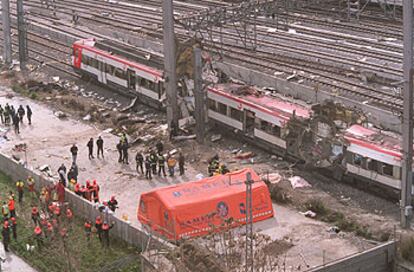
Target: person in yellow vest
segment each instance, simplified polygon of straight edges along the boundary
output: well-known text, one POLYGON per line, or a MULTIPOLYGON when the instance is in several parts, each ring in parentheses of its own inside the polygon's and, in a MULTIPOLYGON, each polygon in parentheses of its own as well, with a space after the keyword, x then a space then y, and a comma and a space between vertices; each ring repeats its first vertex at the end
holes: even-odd
POLYGON ((35 195, 35 181, 33 177, 31 176, 30 175, 27 179, 27 184, 29 192, 32 197, 35 195))
POLYGON ((76 184, 77 184, 76 180, 72 178, 73 179, 70 179, 68 186, 69 190, 74 191, 75 189, 76 184))
POLYGON ((18 192, 18 200, 19 204, 21 204, 23 200, 24 190, 24 182, 22 180, 18 180, 16 183, 16 188, 18 192))

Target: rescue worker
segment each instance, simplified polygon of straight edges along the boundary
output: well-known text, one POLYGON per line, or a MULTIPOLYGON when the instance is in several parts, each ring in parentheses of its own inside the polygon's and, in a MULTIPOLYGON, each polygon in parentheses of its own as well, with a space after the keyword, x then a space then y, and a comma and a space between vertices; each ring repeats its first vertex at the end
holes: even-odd
POLYGON ((157 163, 157 156, 155 152, 153 151, 151 151, 150 154, 150 160, 152 172, 153 175, 156 175, 157 173, 156 169, 157 163))
POLYGON ((29 125, 31 125, 32 111, 29 105, 27 105, 26 108, 27 117, 29 125))
POLYGON ((87 241, 91 241, 90 240, 92 229, 92 224, 90 220, 87 220, 84 225, 85 233, 87 240, 87 241))
POLYGON ((13 239, 16 240, 17 240, 17 221, 15 217, 11 217, 11 227, 13 235, 13 239))
POLYGON ((10 107, 8 103, 6 103, 6 105, 4 109, 4 116, 5 124, 8 125, 10 124, 10 107))
POLYGON ((150 179, 152 179, 151 168, 151 161, 148 155, 145 160, 145 175, 146 179, 152 180, 150 179))
POLYGON ((75 194, 79 196, 82 196, 81 187, 82 186, 78 183, 76 183, 74 189, 75 194))
POLYGON ((139 169, 141 170, 141 174, 144 174, 143 168, 144 158, 141 152, 138 151, 135 158, 136 162, 136 169, 137 173, 140 173, 139 169))
POLYGON ((17 111, 19 117, 20 123, 24 124, 23 123, 23 119, 25 114, 25 111, 22 105, 20 105, 17 111))
POLYGON ((84 198, 85 198, 89 201, 91 201, 92 187, 92 185, 91 185, 89 180, 86 181, 86 186, 84 192, 84 198))
POLYGON ((72 155, 72 162, 76 164, 77 155, 78 151, 78 146, 77 148, 76 144, 73 144, 71 148, 70 147, 70 151, 72 155))
POLYGON ((122 156, 123 158, 122 162, 126 164, 129 164, 128 157, 129 159, 128 154, 129 145, 127 141, 122 144, 122 156))
POLYGON ((72 12, 72 22, 74 25, 78 25, 77 24, 79 20, 79 16, 75 11, 74 9, 72 12))
POLYGON ((110 244, 109 237, 109 231, 114 225, 114 223, 113 223, 110 225, 105 221, 102 226, 103 239, 104 239, 103 245, 107 245, 106 246, 108 249, 110 244))
POLYGON ((185 159, 181 151, 179 154, 178 162, 179 166, 179 168, 180 176, 184 175, 185 171, 185 166, 184 168, 185 163, 185 159))
POLYGON ((62 204, 65 202, 65 184, 64 186, 63 182, 59 182, 56 187, 56 191, 58 198, 58 202, 62 204))
POLYGON ((99 185, 98 185, 96 180, 93 180, 92 187, 92 200, 96 203, 100 202, 99 201, 99 193, 100 189, 99 185))
POLYGON ((111 211, 114 212, 115 212, 115 211, 118 207, 118 203, 116 199, 115 200, 115 196, 111 196, 111 198, 108 202, 108 206, 111 211))
MULTIPOLYGON (((45 234, 46 238, 50 238, 50 240, 53 240, 54 238, 54 224, 51 223, 52 222, 47 221, 46 224, 46 229, 45 234)), ((57 224, 57 223, 55 224, 56 226, 57 224)))
POLYGON ((102 242, 102 220, 101 216, 97 216, 95 222, 95 226, 99 240, 102 242))
POLYGON ((9 213, 10 213, 8 204, 4 201, 3 202, 2 209, 2 213, 3 219, 7 219, 9 215, 9 213))
POLYGON ((157 152, 158 154, 163 152, 164 147, 162 142, 160 141, 158 142, 157 142, 156 146, 157 152))
POLYGON ((66 210, 66 217, 69 222, 71 221, 73 217, 73 213, 71 209, 68 207, 66 210))
POLYGON ((103 150, 103 146, 104 142, 101 136, 99 136, 96 142, 97 146, 97 157, 99 160, 99 156, 101 153, 103 159, 104 157, 103 150))
POLYGON ((21 204, 23 200, 24 190, 24 182, 22 180, 18 180, 16 183, 16 187, 18 192, 18 200, 19 204, 21 204))
POLYGON ((43 245, 42 230, 39 225, 34 228, 34 233, 35 239, 37 243, 39 249, 40 251, 43 245))
POLYGON ((66 174, 67 170, 66 166, 62 163, 60 167, 58 169, 59 178, 61 182, 62 182, 65 187, 66 187, 66 174))
POLYGON ((32 209, 31 213, 31 217, 35 225, 37 225, 39 222, 40 216, 38 208, 35 206, 33 206, 32 209))
POLYGON ((8 246, 10 242, 10 234, 9 225, 8 221, 5 221, 3 225, 2 231, 3 243, 5 252, 9 252, 8 246))
POLYGON ((118 149, 119 155, 118 161, 120 164, 123 160, 122 144, 122 143, 121 139, 117 145, 116 144, 117 151, 118 149))
POLYGON ((20 120, 18 116, 15 113, 12 118, 13 126, 14 126, 14 130, 16 134, 20 134, 19 125, 20 120))
POLYGON ((174 175, 176 163, 176 159, 172 156, 169 156, 168 161, 167 159, 167 164, 170 178, 171 177, 175 176, 174 175))
POLYGON ((16 217, 15 205, 15 201, 14 198, 10 198, 9 200, 8 207, 10 215, 10 217, 16 217))
POLYGON ((213 176, 219 166, 219 159, 218 155, 216 155, 211 159, 210 159, 208 167, 208 170, 209 176, 213 176))
POLYGON ((90 159, 94 159, 93 152, 93 138, 90 138, 90 139, 87 144, 88 150, 88 158, 90 159))
POLYGON ((0 104, 0 113, 1 123, 4 124, 4 110, 2 106, 0 104))
POLYGON ((33 177, 31 176, 30 175, 27 179, 27 183, 29 192, 33 197, 35 194, 35 181, 33 177))
POLYGON ((158 164, 158 176, 162 175, 161 174, 161 172, 163 173, 164 177, 166 177, 165 166, 165 157, 160 153, 159 153, 157 158, 158 164))

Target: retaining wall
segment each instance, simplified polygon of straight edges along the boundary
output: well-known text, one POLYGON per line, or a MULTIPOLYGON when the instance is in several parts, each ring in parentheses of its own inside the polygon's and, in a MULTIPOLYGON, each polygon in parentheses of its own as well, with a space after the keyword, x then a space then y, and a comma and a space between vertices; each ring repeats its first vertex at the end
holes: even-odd
POLYGON ((394 261, 396 250, 396 241, 391 241, 381 245, 373 248, 363 252, 356 254, 350 256, 319 267, 314 268, 308 271, 310 272, 368 272, 392 272, 394 267, 394 261))
MULTIPOLYGON (((110 213, 106 219, 110 222, 115 222, 114 226, 111 230, 111 235, 116 237, 130 244, 141 248, 148 245, 149 235, 143 230, 133 226, 111 214, 110 213)), ((0 170, 11 177, 14 180, 22 179, 26 180, 28 176, 32 176, 36 182, 36 190, 39 191, 42 187, 53 183, 53 180, 40 174, 35 173, 4 154, 0 154, 0 170)), ((89 219, 94 222, 96 216, 101 214, 94 204, 78 196, 66 188, 65 201, 69 203, 73 209, 76 215, 85 219, 89 219)), ((171 245, 152 236, 151 239, 151 246, 163 247, 167 246, 170 247, 171 245)))

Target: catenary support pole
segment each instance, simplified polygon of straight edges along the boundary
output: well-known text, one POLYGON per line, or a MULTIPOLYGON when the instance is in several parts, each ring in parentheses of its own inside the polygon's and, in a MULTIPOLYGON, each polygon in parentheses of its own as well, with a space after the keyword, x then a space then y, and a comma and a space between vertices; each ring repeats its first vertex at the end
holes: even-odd
POLYGON ((201 50, 199 47, 195 47, 193 51, 194 51, 194 85, 195 107, 196 133, 197 140, 201 145, 204 141, 205 123, 205 95, 203 90, 202 77, 202 67, 201 50))
POLYGON ((22 71, 26 71, 26 65, 28 57, 27 38, 26 28, 24 14, 23 4, 23 0, 17 0, 17 15, 18 31, 19 51, 19 55, 20 67, 22 71))
POLYGON ((2 7, 2 19, 3 35, 4 45, 3 58, 5 63, 7 64, 11 64, 12 60, 12 42, 11 38, 10 19, 10 5, 9 0, 3 0, 1 1, 2 7))
POLYGON ((167 100, 167 119, 170 136, 175 134, 178 129, 178 118, 177 95, 177 87, 176 64, 176 50, 174 28, 173 5, 172 0, 163 0, 163 30, 164 52, 164 58, 165 84, 167 100))
POLYGON ((252 179, 250 171, 246 175, 246 182, 245 180, 246 188, 246 236, 245 259, 245 272, 254 272, 254 262, 253 241, 253 212, 252 203, 253 199, 252 192, 252 186, 254 182, 252 179))
POLYGON ((404 59, 403 63, 404 79, 403 111, 402 127, 403 137, 403 151, 401 195, 401 228, 409 228, 411 219, 412 211, 411 200, 412 202, 412 185, 413 141, 413 82, 412 78, 413 74, 412 72, 413 64, 413 0, 404 0, 403 5, 403 23, 404 59))

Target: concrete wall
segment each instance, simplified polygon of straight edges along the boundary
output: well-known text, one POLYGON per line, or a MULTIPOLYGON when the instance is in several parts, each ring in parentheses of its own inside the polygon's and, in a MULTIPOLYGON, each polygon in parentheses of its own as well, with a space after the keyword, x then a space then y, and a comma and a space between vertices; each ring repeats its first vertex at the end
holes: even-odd
MULTIPOLYGON (((148 245, 149 235, 143 230, 132 226, 126 222, 110 214, 109 214, 107 218, 109 222, 115 222, 114 226, 111 230, 110 234, 134 246, 141 248, 148 245)), ((36 173, 26 168, 12 159, 0 153, 0 170, 11 177, 14 180, 23 179, 27 179, 28 176, 33 176, 36 182, 36 190, 40 190, 43 186, 52 184, 53 180, 36 173)), ((65 201, 69 203, 73 209, 75 215, 83 218, 92 220, 94 222, 95 218, 100 214, 95 205, 88 201, 78 196, 69 190, 66 190, 65 201)), ((171 245, 152 236, 151 239, 151 246, 164 247, 171 247, 171 245)))
POLYGON ((377 272, 392 272, 394 267, 394 259, 396 251, 396 241, 391 241, 384 244, 358 254, 352 255, 343 259, 338 260, 328 264, 309 270, 309 272, 377 272))
POLYGON ((395 266, 394 272, 414 272, 414 265, 412 264, 411 264, 404 262, 397 262, 395 266))

